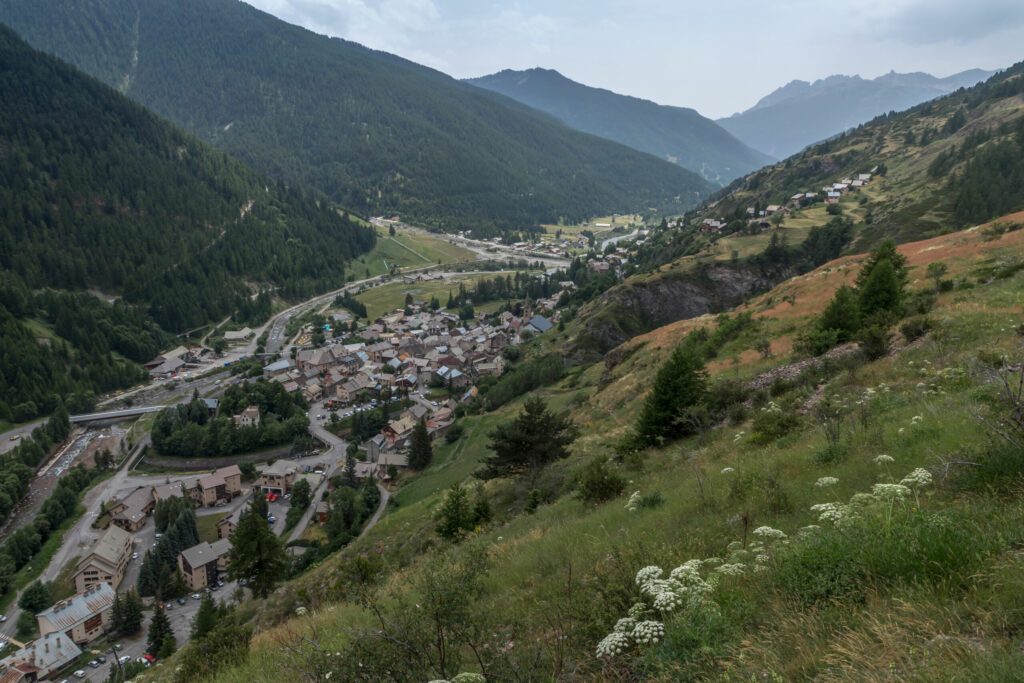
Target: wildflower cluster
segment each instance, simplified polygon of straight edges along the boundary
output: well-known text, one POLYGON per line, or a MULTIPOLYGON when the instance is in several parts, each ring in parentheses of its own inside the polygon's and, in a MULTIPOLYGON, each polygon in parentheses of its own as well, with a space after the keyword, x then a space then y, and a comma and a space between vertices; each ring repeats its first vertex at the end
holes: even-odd
POLYGON ((917 372, 921 379, 915 386, 918 391, 927 395, 943 395, 947 393, 947 389, 958 385, 967 375, 962 368, 953 367, 933 368, 929 361, 925 360, 921 365, 917 367, 917 372))
POLYGON ((450 680, 442 679, 436 679, 429 682, 430 683, 486 683, 486 678, 482 674, 474 673, 464 672, 458 674, 450 680))
POLYGON ((641 494, 639 490, 632 493, 626 504, 625 509, 630 512, 635 512, 639 509, 641 501, 641 494))
MULTIPOLYGON (((921 491, 932 484, 932 475, 924 468, 916 468, 898 482, 881 482, 873 485, 870 493, 855 493, 847 503, 837 501, 818 504, 811 506, 810 510, 818 515, 819 521, 830 523, 840 528, 859 518, 864 511, 874 508, 884 507, 887 516, 891 516, 892 509, 896 504, 901 503, 912 494, 917 501, 921 491)), ((892 457, 884 454, 874 457, 874 463, 884 466, 895 461, 892 457)))

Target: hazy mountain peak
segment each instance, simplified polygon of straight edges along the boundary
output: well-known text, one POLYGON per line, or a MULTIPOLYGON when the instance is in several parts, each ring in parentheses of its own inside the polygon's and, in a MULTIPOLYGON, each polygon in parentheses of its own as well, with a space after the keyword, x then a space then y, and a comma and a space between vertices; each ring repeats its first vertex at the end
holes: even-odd
POLYGON ((573 128, 613 140, 670 161, 695 172, 714 182, 725 183, 772 160, 746 146, 715 123, 689 108, 667 106, 575 82, 555 70, 536 67, 525 70, 504 70, 494 74, 467 80, 472 84, 504 95, 553 116, 573 128))

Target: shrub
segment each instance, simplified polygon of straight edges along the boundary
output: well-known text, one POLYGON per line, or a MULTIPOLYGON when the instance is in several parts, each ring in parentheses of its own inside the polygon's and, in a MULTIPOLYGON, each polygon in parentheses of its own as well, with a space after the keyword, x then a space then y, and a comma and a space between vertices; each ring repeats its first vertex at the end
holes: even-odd
POLYGON ((752 426, 753 430, 752 441, 758 444, 767 444, 795 430, 800 425, 800 419, 796 412, 789 407, 784 407, 774 401, 772 401, 755 415, 752 426))
POLYGON ((876 324, 867 327, 860 332, 858 341, 866 356, 871 360, 875 360, 884 357, 889 351, 889 346, 890 334, 886 326, 876 324))
POLYGON ((837 345, 841 331, 834 329, 821 329, 815 328, 806 331, 797 337, 794 344, 794 350, 801 355, 818 356, 833 348, 837 345))
POLYGON ((918 316, 907 320, 901 325, 900 330, 907 342, 912 342, 922 337, 932 329, 934 323, 931 319, 924 316, 918 316))
POLYGON ((620 495, 625 488, 625 479, 611 468, 605 459, 598 457, 591 460, 579 473, 576 480, 577 492, 580 498, 587 504, 595 505, 611 499, 620 495))

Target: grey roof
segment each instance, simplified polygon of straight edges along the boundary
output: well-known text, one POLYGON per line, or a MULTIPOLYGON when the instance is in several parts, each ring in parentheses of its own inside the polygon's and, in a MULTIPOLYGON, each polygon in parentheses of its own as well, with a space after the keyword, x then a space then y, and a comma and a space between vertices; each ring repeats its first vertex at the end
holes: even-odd
POLYGON ((550 330, 553 326, 551 322, 546 318, 539 315, 535 315, 529 320, 528 324, 542 333, 550 330))
POLYGON ((111 525, 96 543, 91 552, 79 565, 79 569, 87 565, 95 557, 105 561, 113 568, 117 566, 125 553, 131 552, 132 542, 132 535, 128 532, 115 525, 111 525))
POLYGON ((202 542, 181 552, 181 555, 192 569, 217 561, 221 557, 227 554, 231 548, 231 542, 227 539, 220 539, 212 543, 202 542))
POLYGON ((66 631, 96 615, 112 607, 116 594, 113 588, 104 581, 82 593, 75 595, 63 601, 59 602, 37 615, 38 619, 46 621, 58 631, 66 631))
POLYGON ((292 367, 292 362, 288 359, 282 359, 268 365, 262 369, 266 372, 280 372, 288 369, 292 367))
POLYGON ((42 677, 48 677, 51 672, 58 670, 81 656, 81 649, 62 631, 44 634, 30 644, 14 652, 0 661, 0 666, 13 668, 22 663, 38 669, 42 677))

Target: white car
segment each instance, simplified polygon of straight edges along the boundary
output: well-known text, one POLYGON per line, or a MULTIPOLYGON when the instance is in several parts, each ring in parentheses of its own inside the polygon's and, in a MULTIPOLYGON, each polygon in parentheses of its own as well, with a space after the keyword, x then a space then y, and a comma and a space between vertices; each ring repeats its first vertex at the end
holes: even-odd
POLYGON ((8 619, 6 615, 0 615, 0 623, 5 623, 8 619))
POLYGON ((131 657, 127 655, 123 655, 125 656, 121 656, 118 660, 121 665, 127 664, 127 663, 131 661, 131 657))
POLYGON ((86 677, 86 672, 82 669, 74 671, 74 676, 80 679, 85 679, 86 677))

